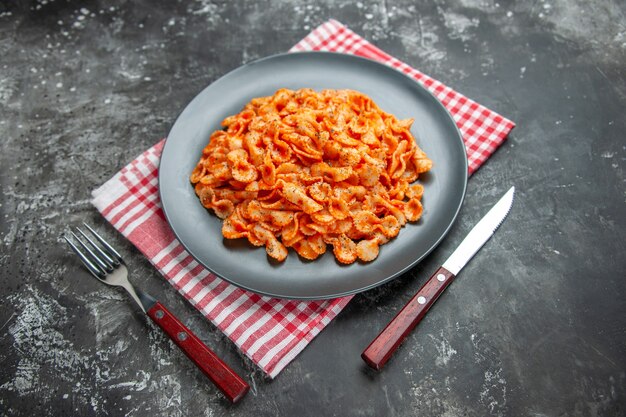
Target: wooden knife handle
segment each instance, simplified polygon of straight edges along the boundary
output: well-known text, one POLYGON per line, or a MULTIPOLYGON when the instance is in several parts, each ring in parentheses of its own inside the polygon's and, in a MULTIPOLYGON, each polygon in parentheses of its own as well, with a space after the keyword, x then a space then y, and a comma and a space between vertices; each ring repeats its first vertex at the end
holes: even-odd
POLYGON ((381 369, 405 338, 422 319, 430 308, 441 294, 453 280, 456 276, 444 268, 440 267, 429 279, 395 317, 371 343, 364 351, 361 356, 366 363, 371 367, 377 370, 381 369))
POLYGON ((233 404, 237 402, 249 391, 249 385, 227 365, 194 334, 169 311, 161 303, 157 301, 155 305, 149 309, 147 313, 152 320, 167 334, 200 369, 224 394, 233 404))

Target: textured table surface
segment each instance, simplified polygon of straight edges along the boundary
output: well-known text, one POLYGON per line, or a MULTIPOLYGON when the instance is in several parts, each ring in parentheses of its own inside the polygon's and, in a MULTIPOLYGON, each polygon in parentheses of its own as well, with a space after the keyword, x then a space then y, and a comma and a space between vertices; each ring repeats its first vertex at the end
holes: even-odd
POLYGON ((626 151, 626 7, 619 1, 541 0, 526 2, 471 0, 425 2, 253 1, 91 1, 34 0, 0 2, 0 415, 189 416, 409 416, 608 416, 626 415, 626 187, 624 175, 626 151), (179 112, 200 90, 226 72, 255 59, 287 50, 317 25, 335 17, 389 53, 515 121, 518 125, 503 146, 469 181, 466 199, 458 220, 442 244, 410 272, 388 284, 360 295, 274 380, 268 380, 172 288, 130 244, 121 239, 89 203, 90 191, 167 133, 179 112), (119 247, 131 266, 135 283, 162 299, 190 328, 251 383, 251 393, 233 407, 158 329, 146 321, 124 294, 99 285, 82 270, 59 238, 65 230, 84 221, 92 223, 119 247), (358 355, 448 255, 485 211, 511 185, 517 186, 517 200, 506 223, 456 280, 381 373, 368 371, 358 355))

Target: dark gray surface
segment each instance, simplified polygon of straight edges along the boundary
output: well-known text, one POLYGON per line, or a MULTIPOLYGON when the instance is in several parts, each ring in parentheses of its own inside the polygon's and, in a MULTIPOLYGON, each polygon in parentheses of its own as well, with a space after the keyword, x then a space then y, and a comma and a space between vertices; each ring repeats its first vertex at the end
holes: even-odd
POLYGON ((27 2, 5 1, 0 4, 0 219, 2 298, 0 309, 0 415, 270 416, 313 415, 359 416, 408 415, 614 416, 626 414, 625 181, 626 32, 624 2, 596 0, 512 2, 481 0, 422 2, 250 2, 72 2, 43 0, 27 2), (380 288, 360 295, 273 381, 269 381, 160 277, 144 258, 109 227, 89 204, 89 192, 166 133, 181 109, 207 84, 244 62, 287 50, 317 24, 331 17, 337 18, 381 48, 517 122, 518 127, 499 151, 469 180, 466 200, 455 226, 439 247, 409 273, 380 288), (101 286, 81 270, 58 238, 67 226, 83 221, 95 224, 107 238, 118 243, 133 272, 135 282, 164 301, 187 325, 251 382, 252 390, 239 406, 229 406, 199 371, 155 328, 138 313, 124 295, 101 286), (517 189, 515 207, 497 234, 465 269, 381 373, 369 372, 358 354, 448 255, 482 214, 513 183, 517 189))
POLYGON ((453 119, 443 105, 421 85, 398 71, 374 61, 345 54, 322 52, 303 52, 275 55, 244 65, 211 84, 189 103, 168 134, 159 166, 159 183, 161 199, 166 216, 174 232, 190 254, 216 274, 243 288, 274 297, 298 299, 324 299, 340 297, 373 288, 407 271, 430 252, 443 238, 458 215, 465 195, 468 164, 462 137, 453 119), (222 222, 217 216, 207 214, 207 210, 200 204, 188 178, 195 167, 212 133, 221 126, 221 121, 230 115, 238 113, 251 98, 271 95, 281 88, 312 88, 318 91, 331 88, 356 90, 368 95, 384 110, 401 119, 414 118, 413 133, 419 145, 433 162, 433 168, 420 178, 426 196, 423 200, 423 218, 430 220, 406 224, 399 235, 381 248, 375 264, 361 262, 345 265, 338 263, 330 250, 312 263, 298 257, 293 250, 284 262, 269 262, 264 248, 255 247, 244 239, 229 241, 218 239, 207 241, 206 236, 221 236, 222 222))

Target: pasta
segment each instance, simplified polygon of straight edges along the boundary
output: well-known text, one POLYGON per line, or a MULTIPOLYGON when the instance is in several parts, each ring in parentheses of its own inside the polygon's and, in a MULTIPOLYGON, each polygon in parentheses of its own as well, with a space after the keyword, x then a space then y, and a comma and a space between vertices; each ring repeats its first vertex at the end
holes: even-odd
POLYGON ((318 93, 311 89, 290 90, 281 88, 274 95, 252 99, 240 112, 223 120, 223 129, 214 132, 189 178, 202 205, 223 219, 222 234, 227 239, 246 238, 252 245, 265 247, 270 257, 282 262, 288 255, 288 248, 293 248, 302 258, 313 260, 324 254, 329 244, 338 262, 348 264, 360 260, 366 263, 377 258, 380 246, 396 236, 407 222, 416 222, 421 218, 423 186, 416 181, 420 175, 430 170, 433 164, 416 143, 410 131, 413 119, 401 120, 383 111, 367 95, 351 90, 325 90, 318 93))

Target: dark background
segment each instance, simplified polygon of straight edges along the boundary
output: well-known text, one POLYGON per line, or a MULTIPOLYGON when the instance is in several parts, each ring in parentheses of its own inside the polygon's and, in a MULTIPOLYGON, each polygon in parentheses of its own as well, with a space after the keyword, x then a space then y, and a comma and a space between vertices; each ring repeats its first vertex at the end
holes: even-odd
POLYGON ((626 188, 623 168, 626 154, 626 5, 617 1, 552 0, 521 2, 488 0, 344 2, 336 1, 79 1, 45 0, 0 2, 0 290, 0 415, 195 416, 411 416, 626 416, 626 188), (458 220, 443 243, 412 271, 384 286, 359 295, 274 381, 269 380, 187 302, 142 257, 107 224, 89 203, 90 192, 167 133, 179 112, 204 87, 228 71, 260 57, 285 51, 327 18, 336 18, 387 52, 517 122, 517 127, 496 154, 469 180, 466 199, 458 220), (119 247, 130 265, 134 282, 163 300, 190 328, 251 383, 252 390, 240 404, 232 406, 159 330, 147 322, 123 293, 104 287, 88 276, 60 240, 61 233, 84 220, 92 224, 119 247), (367 370, 359 356, 364 347, 450 253, 476 221, 513 184, 518 194, 509 219, 461 274, 381 373, 367 370))

